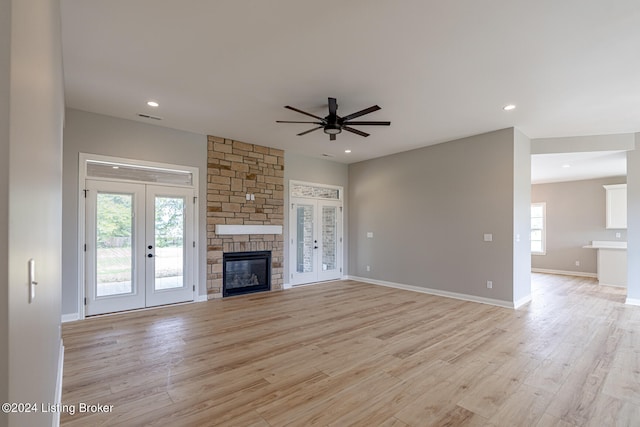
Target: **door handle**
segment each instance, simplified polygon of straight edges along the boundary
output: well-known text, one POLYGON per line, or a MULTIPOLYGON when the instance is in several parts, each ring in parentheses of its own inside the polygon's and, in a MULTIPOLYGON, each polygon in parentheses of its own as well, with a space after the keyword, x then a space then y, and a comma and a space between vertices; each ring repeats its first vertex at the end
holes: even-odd
POLYGON ((318 249, 318 246, 314 246, 314 249, 318 249))
POLYGON ((39 283, 35 279, 35 261, 33 258, 28 260, 28 271, 29 293, 29 303, 34 301, 36 295, 35 290, 35 286, 39 283))

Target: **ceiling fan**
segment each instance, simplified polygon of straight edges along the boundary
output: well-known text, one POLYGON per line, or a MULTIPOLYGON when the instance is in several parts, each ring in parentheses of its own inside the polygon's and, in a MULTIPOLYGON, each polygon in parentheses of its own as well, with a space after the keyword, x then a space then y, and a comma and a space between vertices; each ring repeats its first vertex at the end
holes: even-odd
POLYGON ((322 128, 325 134, 329 134, 331 142, 336 140, 336 135, 341 133, 344 130, 367 138, 370 134, 361 131, 350 126, 372 125, 385 126, 390 126, 390 121, 353 121, 352 119, 362 116, 381 109, 378 104, 343 117, 337 116, 337 103, 336 98, 328 97, 328 106, 329 114, 323 118, 287 105, 286 108, 317 119, 319 121, 275 121, 278 123, 301 123, 314 124, 319 126, 297 134, 301 136, 322 128))

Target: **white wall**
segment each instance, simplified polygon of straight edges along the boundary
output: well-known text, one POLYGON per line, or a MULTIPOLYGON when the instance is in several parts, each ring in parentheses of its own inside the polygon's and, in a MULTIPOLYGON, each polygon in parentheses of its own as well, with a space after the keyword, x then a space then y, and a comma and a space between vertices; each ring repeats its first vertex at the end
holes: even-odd
MULTIPOLYGON (((514 302, 514 193, 515 177, 514 128, 497 131, 349 165, 349 193, 350 275, 371 279, 461 294, 498 301, 506 306, 514 302), (482 241, 484 233, 493 233, 493 242, 482 241), (487 289, 486 280, 493 280, 493 289, 487 289), (366 237, 366 232, 374 232, 373 240, 366 237), (366 265, 371 265, 371 271, 366 271, 366 265)), ((527 152, 526 141, 520 141, 520 158, 527 152)))
POLYGON ((64 315, 78 313, 78 200, 79 195, 78 178, 78 157, 80 152, 149 161, 190 166, 199 168, 199 236, 199 270, 197 274, 200 294, 206 295, 206 238, 206 219, 207 143, 206 136, 167 128, 154 125, 71 109, 67 109, 67 113, 64 140, 63 226, 63 268, 62 311, 64 315))
POLYGON ((284 284, 290 283, 290 275, 289 270, 290 254, 289 219, 291 215, 291 211, 289 203, 289 181, 294 180, 340 186, 344 187, 343 204, 343 275, 347 275, 348 265, 348 178, 348 166, 344 164, 322 159, 312 158, 289 152, 285 152, 285 166, 284 187, 285 185, 284 240, 285 244, 284 251, 284 284))
POLYGON ((514 154, 513 165, 514 169, 513 204, 514 219, 513 240, 513 267, 514 271, 513 280, 513 301, 516 306, 526 303, 531 299, 531 263, 530 242, 531 212, 530 208, 531 202, 531 140, 519 130, 514 129, 514 154))
POLYGON ((628 246, 627 255, 628 282, 627 289, 627 296, 628 302, 640 305, 640 133, 635 134, 635 150, 627 151, 627 218, 628 222, 627 237, 628 246))
MULTIPOLYGON (((0 103, 0 130, 3 140, 2 170, 5 175, 0 193, 9 211, 1 210, 2 227, 9 227, 8 238, 5 230, 0 234, 1 242, 0 258, 4 259, 8 248, 8 273, 8 288, 2 287, 2 293, 8 292, 8 316, 8 338, 0 333, 2 352, 8 351, 8 381, 0 382, 2 401, 17 402, 54 402, 60 350, 61 230, 62 132, 64 108, 60 43, 60 12, 58 2, 49 0, 23 0, 10 2, 3 0, 0 7, 2 41, 0 45, 0 86, 4 92, 7 87, 6 65, 7 54, 6 41, 8 20, 6 14, 11 5, 9 97, 2 96, 0 103), (27 264, 30 257, 36 261, 38 282, 36 298, 31 304, 28 298, 27 264), (8 151, 6 146, 7 123, 9 127, 8 151), (8 198, 6 182, 8 169, 8 198)), ((52 425, 53 413, 39 413, 0 415, 1 424, 12 426, 37 426, 52 425)), ((7 359, 2 356, 3 370, 7 369, 7 359)))
POLYGON ((574 152, 609 151, 619 151, 632 150, 634 147, 634 134, 630 133, 626 134, 593 135, 585 136, 562 137, 533 139, 531 142, 531 154, 569 153, 574 152))

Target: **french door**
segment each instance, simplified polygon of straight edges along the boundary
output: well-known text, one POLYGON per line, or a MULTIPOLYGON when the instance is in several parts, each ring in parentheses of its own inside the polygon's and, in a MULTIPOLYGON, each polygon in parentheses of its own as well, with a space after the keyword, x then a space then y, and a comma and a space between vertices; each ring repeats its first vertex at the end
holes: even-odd
POLYGON ((193 273, 190 261, 193 257, 193 190, 186 188, 117 182, 86 179, 86 245, 85 256, 86 290, 85 315, 92 315, 194 300, 193 273))
POLYGON ((295 285, 330 280, 340 279, 342 275, 342 202, 335 200, 322 200, 292 198, 291 209, 290 235, 291 255, 291 284, 295 285))

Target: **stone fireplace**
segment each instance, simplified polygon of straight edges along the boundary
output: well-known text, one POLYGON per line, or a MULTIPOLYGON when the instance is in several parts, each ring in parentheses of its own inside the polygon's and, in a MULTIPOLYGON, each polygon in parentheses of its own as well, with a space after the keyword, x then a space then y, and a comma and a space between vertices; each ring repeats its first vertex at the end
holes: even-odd
POLYGON ((207 212, 207 282, 208 298, 221 298, 223 294, 224 254, 248 252, 271 252, 270 277, 270 290, 282 290, 283 280, 283 241, 282 228, 284 221, 284 152, 281 150, 208 135, 207 212))

